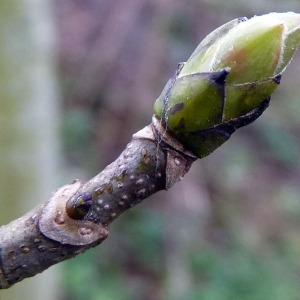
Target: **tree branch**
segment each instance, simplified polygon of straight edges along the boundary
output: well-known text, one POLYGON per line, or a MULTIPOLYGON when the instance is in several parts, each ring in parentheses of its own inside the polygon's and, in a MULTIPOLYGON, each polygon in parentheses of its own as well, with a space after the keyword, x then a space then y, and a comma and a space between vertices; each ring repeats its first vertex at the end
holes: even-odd
POLYGON ((52 265, 75 256, 87 250, 100 244, 108 235, 108 225, 126 210, 134 206, 157 191, 169 188, 186 174, 196 157, 190 152, 185 150, 182 145, 167 132, 158 119, 154 117, 152 124, 146 127, 134 135, 130 143, 117 159, 100 173, 84 184, 77 180, 56 190, 47 202, 7 225, 0 227, 0 288, 7 288, 27 277, 31 277, 43 271, 52 265))
POLYGON ((101 243, 108 235, 108 225, 126 210, 132 207, 159 190, 169 188, 183 177, 196 159, 210 154, 230 137, 232 133, 240 127, 248 125, 258 118, 269 105, 270 97, 280 82, 281 75, 300 43, 299 15, 291 12, 281 14, 271 14, 251 19, 239 18, 221 26, 203 40, 185 64, 180 64, 175 74, 169 81, 154 105, 154 116, 150 125, 133 135, 132 140, 118 158, 100 173, 84 184, 78 180, 57 190, 46 203, 7 225, 0 228, 0 288, 6 288, 23 279, 34 275, 63 260, 71 258, 84 251, 101 243), (270 48, 266 48, 266 37, 270 48))

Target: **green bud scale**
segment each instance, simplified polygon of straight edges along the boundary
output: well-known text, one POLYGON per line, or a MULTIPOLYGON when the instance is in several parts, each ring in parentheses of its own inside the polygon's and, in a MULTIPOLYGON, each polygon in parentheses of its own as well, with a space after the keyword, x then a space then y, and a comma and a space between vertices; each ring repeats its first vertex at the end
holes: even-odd
POLYGON ((231 134, 238 128, 249 124, 262 114, 269 104, 270 97, 280 82, 281 75, 293 56, 300 43, 300 15, 293 13, 273 13, 249 19, 241 18, 232 21, 215 30, 202 41, 186 63, 180 63, 174 76, 170 79, 154 105, 154 113, 164 125, 187 149, 192 151, 197 157, 201 158, 209 154, 230 138, 231 134))

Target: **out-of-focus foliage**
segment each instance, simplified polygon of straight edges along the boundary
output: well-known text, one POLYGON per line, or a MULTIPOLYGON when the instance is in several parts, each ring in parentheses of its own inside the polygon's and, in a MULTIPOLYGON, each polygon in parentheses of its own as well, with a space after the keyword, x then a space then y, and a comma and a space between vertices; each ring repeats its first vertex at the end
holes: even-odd
MULTIPOLYGON (((189 174, 169 191, 159 193, 120 217, 110 228, 110 237, 99 247, 66 263, 63 285, 66 299, 150 299, 221 299, 298 299, 300 292, 300 217, 299 154, 300 114, 299 89, 300 55, 297 53, 272 99, 270 108, 254 124, 235 133, 230 140, 210 156, 195 163, 189 174)), ((217 27, 237 17, 258 15, 270 12, 300 11, 300 3, 296 1, 226 1, 190 0, 184 1, 168 0, 164 1, 134 0, 124 1, 92 0, 80 1, 70 0, 60 1, 56 0, 57 31, 59 36, 58 54, 61 86, 63 93, 63 111, 62 134, 66 159, 78 169, 86 169, 85 178, 92 176, 117 157, 133 134, 142 127, 150 123, 153 103, 180 61, 185 61, 203 37, 217 27)), ((77 170, 70 178, 83 176, 77 170)))

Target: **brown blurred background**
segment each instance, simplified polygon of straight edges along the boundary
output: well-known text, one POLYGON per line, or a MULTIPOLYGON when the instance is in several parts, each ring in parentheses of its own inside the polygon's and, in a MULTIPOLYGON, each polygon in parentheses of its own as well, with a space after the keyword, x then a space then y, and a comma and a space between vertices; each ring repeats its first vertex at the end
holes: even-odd
MULTIPOLYGON (((169 191, 158 193, 122 216, 111 225, 109 238, 100 246, 62 265, 59 299, 123 300, 186 299, 224 300, 235 299, 300 299, 300 217, 299 152, 300 112, 299 93, 300 52, 298 53, 284 75, 280 86, 272 98, 271 106, 258 121, 234 134, 228 142, 208 157, 196 162, 187 176, 169 191)), ((150 123, 153 103, 176 68, 178 62, 185 61, 204 36, 222 24, 237 17, 258 15, 270 12, 300 11, 300 1, 274 1, 142 0, 51 0, 56 40, 55 49, 56 80, 59 93, 59 128, 62 157, 60 185, 78 177, 85 180, 96 174, 119 155, 135 132, 150 123)))

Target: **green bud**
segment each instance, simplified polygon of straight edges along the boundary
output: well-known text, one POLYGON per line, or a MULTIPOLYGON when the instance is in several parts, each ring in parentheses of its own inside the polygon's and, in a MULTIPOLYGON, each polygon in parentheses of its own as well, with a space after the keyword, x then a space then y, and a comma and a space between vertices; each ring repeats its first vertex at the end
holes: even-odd
POLYGON ((167 120, 168 128, 175 132, 188 132, 202 130, 210 127, 222 122, 223 101, 224 95, 225 79, 229 72, 225 71, 210 73, 198 73, 176 78, 173 82, 168 84, 162 94, 156 101, 154 105, 154 111, 158 116, 160 111, 162 111, 164 116, 167 120), (201 118, 199 118, 198 110, 195 110, 195 107, 201 107, 201 118), (164 102, 164 101, 172 99, 172 101, 164 102), (206 104, 210 102, 210 106, 206 104))
POLYGON ((219 49, 220 45, 225 38, 232 29, 242 22, 246 21, 246 18, 237 18, 223 25, 215 30, 206 37, 198 46, 192 54, 180 72, 180 76, 183 76, 189 74, 195 73, 212 71, 211 66, 213 63, 215 55, 215 52, 219 49))
POLYGON ((185 64, 181 64, 173 77, 169 81, 154 105, 154 112, 177 139, 200 158, 209 154, 225 142, 236 129, 249 124, 262 114, 268 105, 271 95, 280 82, 281 75, 292 58, 300 43, 300 14, 290 13, 276 13, 255 17, 249 20, 241 18, 232 21, 215 30, 202 41, 185 64))

